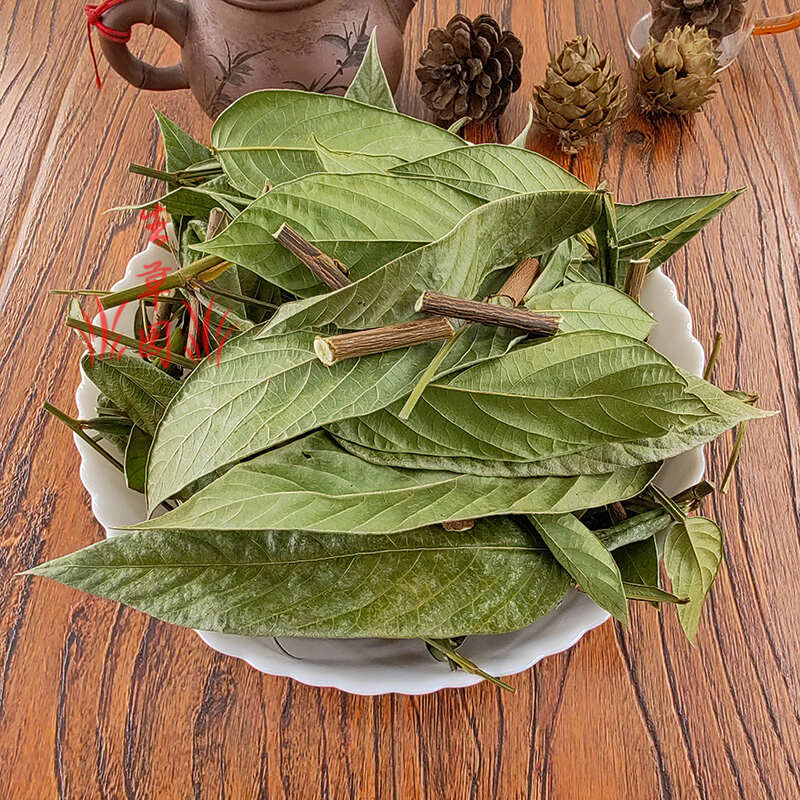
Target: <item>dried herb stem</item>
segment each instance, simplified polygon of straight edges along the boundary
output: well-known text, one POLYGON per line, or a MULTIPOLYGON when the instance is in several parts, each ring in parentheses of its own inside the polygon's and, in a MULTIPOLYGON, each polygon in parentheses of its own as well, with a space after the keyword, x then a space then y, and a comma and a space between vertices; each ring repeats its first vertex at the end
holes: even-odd
POLYGON ((440 316, 461 319, 484 324, 506 327, 522 330, 530 334, 542 336, 551 336, 558 332, 561 316, 504 306, 494 303, 458 298, 426 290, 417 301, 416 310, 440 316))
POLYGON ((146 166, 133 163, 129 163, 129 173, 138 174, 171 184, 189 186, 193 186, 208 179, 223 173, 220 167, 211 167, 206 169, 189 171, 183 170, 174 172, 170 172, 159 170, 146 166))
POLYGON ((229 216, 223 209, 214 207, 210 212, 206 232, 205 240, 209 241, 213 239, 229 225, 231 220, 229 216))
POLYGON ((429 317, 424 319, 328 337, 316 337, 314 344, 315 352, 321 362, 328 367, 347 359, 385 352, 400 348, 413 346, 437 340, 450 338, 456 333, 453 327, 446 319, 439 317, 429 317))
POLYGON ((471 325, 467 324, 460 327, 450 339, 444 342, 439 351, 426 368, 421 377, 410 394, 398 415, 400 419, 407 420, 430 382, 435 376, 442 363, 460 338, 464 335, 471 325))
POLYGON ((352 283, 346 274, 348 268, 343 264, 320 250, 287 224, 283 223, 273 235, 276 240, 303 263, 315 275, 327 286, 333 290, 340 289, 352 283))
POLYGON ((624 287, 624 291, 633 299, 638 302, 640 298, 643 286, 649 267, 650 261, 642 259, 634 259, 630 261, 624 287))
POLYGON ((465 519, 461 520, 446 521, 441 524, 443 529, 450 532, 462 532, 470 530, 475 527, 476 519, 465 519))
POLYGON ((477 675, 502 688, 513 693, 515 692, 515 688, 497 677, 493 676, 481 669, 471 661, 459 653, 451 647, 436 639, 424 638, 423 640, 431 647, 449 658, 450 660, 469 673, 477 675))
MULTIPOLYGON (((521 261, 516 267, 500 289, 489 301, 505 305, 509 299, 514 306, 520 304, 527 295, 536 279, 540 275, 541 265, 537 259, 529 258, 521 261)), ((425 370, 407 399, 398 415, 400 419, 405 420, 409 418, 421 396, 454 346, 470 327, 471 322, 459 328, 454 336, 443 344, 439 351, 425 370)))
MULTIPOLYGON (((164 277, 157 287, 159 294, 178 288, 182 288, 186 286, 189 279, 199 277, 210 281, 232 266, 232 263, 215 256, 206 256, 164 277)), ((107 293, 99 300, 103 308, 108 309, 152 295, 154 291, 153 285, 146 282, 120 291, 107 293)))
POLYGON ((124 473, 124 468, 122 464, 102 447, 86 433, 84 424, 80 421, 72 418, 48 402, 43 403, 43 409, 49 413, 65 425, 87 444, 105 459, 119 470, 124 473))
POLYGON ((722 332, 718 330, 715 334, 714 342, 703 373, 703 379, 707 381, 711 379, 717 361, 720 353, 723 340, 723 336, 722 332))
MULTIPOLYGON (((105 331, 96 328, 82 319, 67 316, 65 323, 67 327, 87 333, 92 336, 105 337, 115 343, 129 347, 138 351, 142 343, 133 337, 113 331, 105 331)), ((197 362, 162 348, 155 347, 148 343, 147 351, 149 356, 174 363, 189 369, 193 369, 197 362)))
POLYGON ((675 522, 682 522, 686 519, 686 515, 674 499, 670 497, 655 485, 650 485, 649 490, 656 500, 667 512, 675 522))
POLYGON ((272 310, 276 310, 279 306, 276 304, 236 293, 196 278, 192 278, 187 281, 186 288, 193 289, 201 289, 213 295, 217 295, 247 305, 251 305, 261 307, 272 310))
POLYGON ((491 297, 488 301, 508 306, 517 306, 521 304, 541 271, 540 261, 535 258, 526 258, 519 263, 497 293, 491 297))
POLYGON ((738 427, 733 446, 720 489, 722 494, 727 494, 733 476, 734 470, 740 454, 741 448, 748 423, 746 419, 738 427))

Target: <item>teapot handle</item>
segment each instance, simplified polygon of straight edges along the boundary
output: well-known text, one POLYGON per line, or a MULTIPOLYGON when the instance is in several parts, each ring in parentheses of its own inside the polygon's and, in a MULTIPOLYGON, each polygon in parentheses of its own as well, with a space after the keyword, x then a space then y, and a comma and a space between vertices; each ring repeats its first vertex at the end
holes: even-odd
POLYGON ((756 20, 753 35, 758 35, 775 34, 792 30, 796 28, 800 27, 800 11, 780 16, 758 19, 756 20))
MULTIPOLYGON (((189 10, 184 4, 175 0, 125 0, 114 5, 102 14, 102 24, 113 31, 128 32, 134 24, 147 24, 164 31, 180 46, 185 42, 189 10)), ((168 67, 154 67, 133 56, 124 41, 117 41, 101 35, 101 48, 111 67, 133 86, 142 89, 160 91, 190 88, 181 63, 168 67)))

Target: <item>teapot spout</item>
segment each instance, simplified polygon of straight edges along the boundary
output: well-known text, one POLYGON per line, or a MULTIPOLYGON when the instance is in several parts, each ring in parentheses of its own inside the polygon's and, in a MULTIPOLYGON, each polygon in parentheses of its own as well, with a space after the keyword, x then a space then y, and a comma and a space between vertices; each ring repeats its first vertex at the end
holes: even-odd
POLYGON ((400 30, 404 30, 409 17, 418 0, 387 0, 387 4, 400 30))

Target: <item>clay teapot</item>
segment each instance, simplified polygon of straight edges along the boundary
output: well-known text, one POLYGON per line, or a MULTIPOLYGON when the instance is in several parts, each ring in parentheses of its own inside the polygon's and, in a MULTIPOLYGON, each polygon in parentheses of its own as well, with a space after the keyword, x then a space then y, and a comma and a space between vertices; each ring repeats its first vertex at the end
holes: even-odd
POLYGON ((113 69, 137 88, 161 91, 190 88, 204 110, 212 119, 239 96, 263 88, 292 88, 327 93, 343 94, 361 63, 372 29, 376 27, 380 54, 392 90, 398 85, 403 63, 403 37, 406 21, 417 0, 202 0, 106 0, 89 19, 98 28, 103 52, 113 69), (149 24, 164 31, 181 46, 181 62, 171 67, 153 67, 133 56, 126 45, 132 24, 149 24))

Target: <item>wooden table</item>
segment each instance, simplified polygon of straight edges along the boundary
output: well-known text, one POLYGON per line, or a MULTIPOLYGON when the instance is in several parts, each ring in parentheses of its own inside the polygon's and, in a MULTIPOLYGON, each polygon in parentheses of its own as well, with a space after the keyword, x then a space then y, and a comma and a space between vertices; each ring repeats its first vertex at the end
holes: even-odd
MULTIPOLYGON (((629 631, 607 623, 569 650, 514 678, 514 697, 487 684, 425 697, 354 697, 259 674, 242 663, 209 650, 194 634, 47 581, 14 576, 20 570, 94 542, 103 535, 78 478, 78 457, 69 433, 40 409, 44 399, 71 409, 81 344, 60 325, 62 303, 47 294, 54 287, 110 286, 147 235, 135 214, 102 214, 108 208, 150 198, 155 187, 126 172, 127 162, 155 163, 161 158, 151 103, 203 138, 210 127, 187 93, 160 96, 135 92, 101 65, 106 81, 102 94, 94 86, 80 7, 74 0, 5 0, 0 7, 0 173, 1 333, 0 540, 0 798, 27 798, 465 798, 776 798, 800 797, 800 523, 800 415, 798 411, 800 199, 800 39, 794 34, 752 41, 722 80, 719 96, 694 121, 648 120, 635 113, 609 137, 572 160, 560 157, 545 137, 531 137, 530 145, 556 158, 589 182, 604 179, 623 201, 749 186, 750 191, 667 266, 706 344, 720 328, 726 341, 717 375, 720 384, 759 391, 763 404, 783 413, 750 429, 730 493, 709 504, 727 532, 727 562, 705 611, 696 649, 684 641, 672 614, 637 605, 629 631)), ((531 88, 542 76, 548 50, 579 31, 590 33, 625 65, 624 32, 645 2, 422 0, 409 25, 408 64, 419 54, 427 29, 457 11, 494 13, 525 39, 525 82, 500 126, 505 141, 521 127, 531 88)), ((138 31, 133 42, 153 61, 166 64, 176 56, 163 37, 138 31)), ((710 477, 719 480, 732 445, 730 435, 709 448, 710 477)), ((403 110, 422 114, 413 74, 407 74, 398 97, 403 110)))

